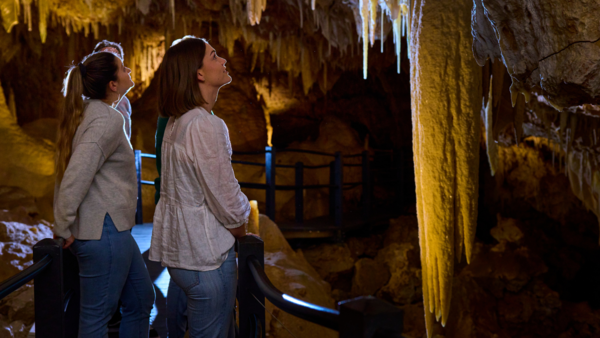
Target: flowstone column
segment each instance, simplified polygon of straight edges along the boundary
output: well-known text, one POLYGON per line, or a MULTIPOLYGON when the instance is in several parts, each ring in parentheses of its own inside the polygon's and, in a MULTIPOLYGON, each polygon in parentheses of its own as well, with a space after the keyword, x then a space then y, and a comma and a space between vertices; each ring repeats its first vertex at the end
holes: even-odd
POLYGON ((441 0, 414 0, 411 5, 411 33, 410 37, 411 69, 411 92, 415 173, 425 316, 428 333, 430 337, 434 316, 445 326, 449 315, 455 255, 460 262, 463 249, 468 263, 471 257, 477 217, 480 124, 480 113, 482 101, 481 82, 481 69, 475 62, 472 51, 471 18, 472 0, 445 1, 441 0))

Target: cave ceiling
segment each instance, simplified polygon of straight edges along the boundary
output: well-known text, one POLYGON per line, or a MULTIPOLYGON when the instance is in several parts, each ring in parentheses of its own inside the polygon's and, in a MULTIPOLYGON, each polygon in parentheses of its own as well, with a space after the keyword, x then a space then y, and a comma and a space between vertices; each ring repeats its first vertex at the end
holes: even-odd
MULTIPOLYGON (((314 0, 310 1, 222 0, 195 1, 168 0, 164 1, 138 0, 99 1, 85 0, 66 1, 62 0, 0 0, 3 33, 10 33, 16 26, 23 25, 18 31, 26 30, 30 33, 16 40, 15 35, 5 34, 0 35, 1 58, 6 61, 18 53, 15 45, 24 39, 31 48, 38 51, 52 33, 82 33, 86 36, 93 35, 96 40, 105 38, 117 41, 129 41, 133 50, 133 59, 126 60, 133 66, 141 67, 139 76, 146 85, 161 60, 166 46, 180 36, 196 32, 203 26, 208 27, 208 38, 217 38, 220 45, 226 48, 230 57, 234 54, 236 41, 242 42, 244 50, 249 49, 252 55, 251 68, 262 67, 266 61, 295 76, 302 75, 303 90, 306 94, 319 75, 326 82, 327 68, 344 70, 361 68, 361 50, 369 44, 373 46, 376 40, 387 39, 388 35, 406 33, 407 27, 401 24, 401 17, 408 15, 406 0, 396 1, 364 1, 314 0), (359 42, 359 36, 368 35, 367 41, 359 42)), ((401 38, 394 36, 394 42, 401 38)), ((327 85, 320 84, 326 90, 327 85)))
POLYGON ((600 102, 600 28, 600 23, 597 19, 597 14, 600 10, 600 3, 596 1, 581 1, 537 0, 529 1, 505 0, 475 0, 472 18, 473 48, 475 58, 482 67, 487 58, 501 58, 507 69, 512 81, 511 91, 513 95, 535 91, 541 94, 558 110, 567 107, 600 102))

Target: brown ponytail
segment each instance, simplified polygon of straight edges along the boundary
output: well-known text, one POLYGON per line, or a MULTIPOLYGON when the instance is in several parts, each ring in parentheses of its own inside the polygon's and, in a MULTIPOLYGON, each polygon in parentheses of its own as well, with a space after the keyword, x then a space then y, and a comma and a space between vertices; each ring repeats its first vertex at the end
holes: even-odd
POLYGON ((84 106, 83 96, 92 99, 105 99, 108 82, 117 80, 117 72, 119 68, 118 59, 115 55, 111 53, 101 52, 92 54, 84 59, 80 64, 71 66, 67 73, 63 85, 63 94, 65 97, 64 105, 59 117, 59 127, 56 144, 55 165, 55 169, 57 176, 57 181, 61 181, 72 154, 72 143, 76 132, 83 118, 84 106))

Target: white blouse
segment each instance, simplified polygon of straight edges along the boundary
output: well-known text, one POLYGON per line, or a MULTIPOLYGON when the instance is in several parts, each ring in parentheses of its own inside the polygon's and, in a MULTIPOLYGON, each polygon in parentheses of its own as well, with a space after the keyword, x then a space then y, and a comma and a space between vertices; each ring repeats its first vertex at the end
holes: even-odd
POLYGON ((207 271, 219 268, 227 257, 228 252, 235 242, 233 235, 227 230, 239 227, 246 223, 250 212, 250 205, 246 196, 242 193, 231 164, 232 151, 227 127, 223 120, 201 108, 196 108, 176 119, 171 116, 166 127, 162 145, 162 168, 160 198, 155 212, 149 260, 161 262, 163 266, 199 271, 207 271))

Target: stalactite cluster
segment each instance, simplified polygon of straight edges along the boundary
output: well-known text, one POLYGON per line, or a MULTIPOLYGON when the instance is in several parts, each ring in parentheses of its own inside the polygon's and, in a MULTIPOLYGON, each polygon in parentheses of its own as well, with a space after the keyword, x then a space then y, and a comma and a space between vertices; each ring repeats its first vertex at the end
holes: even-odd
POLYGON ((525 124, 529 134, 545 141, 544 146, 552 152, 551 161, 554 168, 558 171, 562 171, 568 177, 572 192, 582 201, 584 206, 595 214, 600 222, 600 147, 600 130, 600 120, 597 109, 591 110, 586 105, 563 110, 559 112, 553 109, 542 108, 549 103, 542 97, 538 95, 536 104, 531 104, 526 108, 530 118, 525 124))
POLYGON ((181 2, 173 0, 162 3, 154 3, 148 0, 120 0, 108 3, 79 0, 64 3, 57 0, 0 0, 3 27, 8 33, 19 21, 27 26, 30 32, 37 26, 41 42, 45 43, 48 33, 48 27, 62 27, 67 34, 80 33, 87 37, 92 33, 95 40, 106 38, 119 41, 133 38, 143 40, 125 52, 132 57, 127 59, 128 65, 135 69, 134 76, 139 84, 148 82, 165 48, 176 38, 174 31, 187 34, 192 23, 208 25, 211 38, 213 20, 219 24, 219 41, 233 55, 236 41, 242 42, 245 49, 251 53, 252 67, 263 71, 265 62, 272 62, 280 70, 288 72, 290 79, 300 76, 305 94, 316 83, 326 83, 320 86, 322 90, 327 91, 327 73, 333 71, 351 69, 358 66, 353 60, 360 52, 357 36, 363 36, 363 72, 366 79, 368 64, 368 43, 372 46, 378 38, 383 51, 383 42, 391 31, 393 37, 399 72, 400 66, 402 37, 410 34, 410 28, 407 24, 410 10, 410 0, 369 0, 340 3, 321 0, 283 0, 267 7, 267 0, 227 0, 198 4, 192 1, 181 2), (355 22, 347 20, 354 15, 355 22), (137 36, 133 37, 131 32, 136 32, 137 36), (284 19, 292 16, 293 20, 284 19), (32 16, 32 11, 38 12, 32 16))
POLYGON ((363 57, 363 78, 367 79, 368 63, 368 53, 369 43, 372 48, 375 41, 377 29, 377 12, 379 3, 380 19, 379 23, 380 29, 380 33, 379 38, 381 42, 381 49, 383 53, 383 43, 387 30, 384 30, 384 17, 388 17, 392 24, 393 41, 395 46, 395 51, 397 58, 397 72, 400 73, 401 47, 401 38, 410 35, 410 28, 408 24, 410 17, 410 0, 385 0, 380 2, 377 0, 359 0, 358 9, 360 17, 355 19, 362 25, 359 31, 363 41, 362 47, 363 57))

